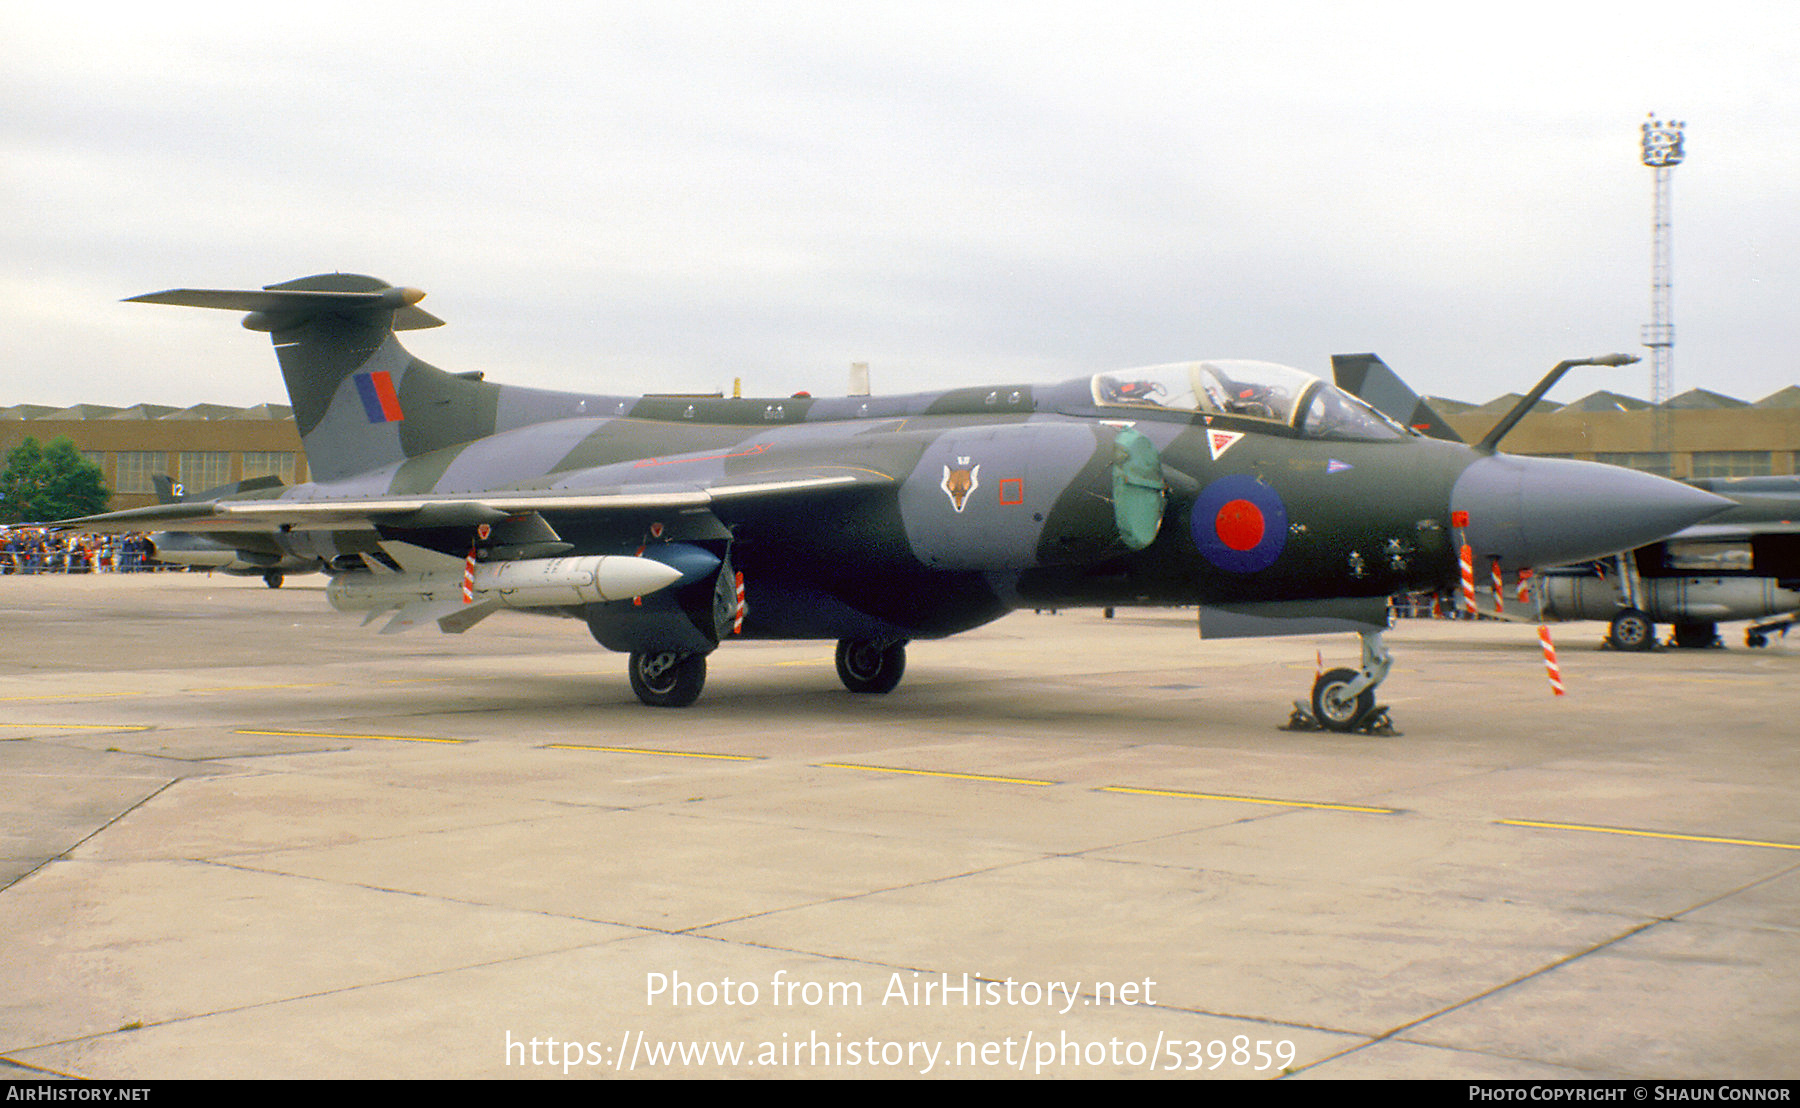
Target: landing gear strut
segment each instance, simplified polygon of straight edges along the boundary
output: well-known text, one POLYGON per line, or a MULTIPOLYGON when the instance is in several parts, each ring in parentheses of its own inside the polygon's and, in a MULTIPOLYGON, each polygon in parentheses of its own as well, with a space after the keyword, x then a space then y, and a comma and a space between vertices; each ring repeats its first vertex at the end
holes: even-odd
POLYGON ((1750 626, 1746 632, 1746 645, 1753 648, 1761 648, 1767 645, 1769 632, 1776 632, 1785 638, 1789 629, 1800 623, 1800 616, 1789 615, 1750 626))
POLYGON ((702 654, 684 654, 668 651, 634 651, 630 654, 628 669, 633 691, 644 704, 655 707, 687 707, 700 696, 706 676, 706 656, 702 654))
POLYGON ((1382 641, 1382 630, 1359 631, 1362 645, 1362 666, 1360 670, 1342 668, 1329 671, 1318 677, 1313 686, 1310 702, 1296 701, 1286 730, 1327 730, 1341 732, 1361 731, 1370 734, 1397 735, 1386 707, 1375 704, 1375 690, 1391 669, 1392 657, 1382 641))
POLYGON ((905 641, 887 643, 876 641, 844 639, 837 642, 836 665, 841 682, 852 692, 884 694, 893 690, 901 680, 905 666, 905 641))

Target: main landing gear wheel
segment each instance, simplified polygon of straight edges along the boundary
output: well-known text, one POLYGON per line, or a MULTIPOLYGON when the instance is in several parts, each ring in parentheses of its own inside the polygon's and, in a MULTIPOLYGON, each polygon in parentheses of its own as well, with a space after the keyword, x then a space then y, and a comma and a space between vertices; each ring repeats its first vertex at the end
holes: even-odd
POLYGON ((665 651, 635 651, 630 654, 628 666, 633 691, 644 704, 655 707, 686 707, 695 702, 703 689, 706 673, 706 658, 704 654, 683 654, 665 651))
POLYGON ((1635 652, 1651 650, 1655 645, 1655 625, 1647 613, 1634 608, 1628 608, 1619 612, 1612 618, 1606 642, 1617 650, 1635 652))
POLYGON ((1716 624, 1711 622, 1699 622, 1697 623, 1677 623, 1674 628, 1674 641, 1676 646, 1686 649, 1701 649, 1713 647, 1719 643, 1716 624))
POLYGON ((905 642, 883 643, 873 641, 844 639, 837 642, 836 667, 841 681, 851 692, 884 694, 893 690, 901 680, 905 667, 905 642))
POLYGON ((1359 675, 1358 671, 1341 667, 1325 673, 1316 680, 1311 695, 1312 712, 1316 721, 1327 730, 1349 733, 1374 707, 1374 692, 1372 686, 1363 689, 1360 693, 1350 694, 1347 688, 1359 675))
POLYGON ((284 582, 284 575, 278 571, 268 571, 263 574, 262 578, 268 588, 273 589, 277 589, 281 587, 284 582))

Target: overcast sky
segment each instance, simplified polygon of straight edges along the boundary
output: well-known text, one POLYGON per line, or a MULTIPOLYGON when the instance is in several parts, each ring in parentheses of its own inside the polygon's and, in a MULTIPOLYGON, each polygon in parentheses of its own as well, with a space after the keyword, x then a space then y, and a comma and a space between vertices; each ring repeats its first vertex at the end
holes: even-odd
MULTIPOLYGON (((248 288, 338 269, 423 288, 445 328, 405 335, 409 349, 449 371, 484 370, 493 381, 598 392, 729 390, 736 375, 750 394, 843 393, 851 361, 869 361, 877 392, 1069 378, 1103 369, 1204 357, 1260 357, 1327 374, 1330 353, 1376 350, 1420 391, 1478 401, 1527 388, 1558 359, 1640 348, 1649 309, 1652 171, 1639 164, 1639 127, 1649 112, 1688 122, 1688 160, 1674 176, 1675 383, 1757 400, 1800 377, 1800 3, 1215 3, 580 3, 0 3, 1 403, 253 403, 285 399, 266 337, 237 327, 237 314, 119 303, 123 297, 177 286, 248 288)), ((1552 396, 1566 401, 1600 388, 1648 396, 1648 367, 1578 370, 1552 396)))

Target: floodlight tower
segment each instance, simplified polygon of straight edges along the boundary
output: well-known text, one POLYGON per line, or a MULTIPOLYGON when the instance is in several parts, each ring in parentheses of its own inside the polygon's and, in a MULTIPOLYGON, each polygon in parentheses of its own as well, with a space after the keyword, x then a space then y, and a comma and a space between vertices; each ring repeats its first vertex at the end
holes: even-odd
POLYGON ((1654 170, 1653 248, 1651 322, 1643 327, 1642 341, 1652 352, 1652 402, 1661 405, 1670 398, 1672 389, 1672 348, 1674 344, 1671 297, 1671 217, 1670 184, 1672 171, 1685 157, 1683 130, 1685 123, 1658 121, 1652 112, 1642 127, 1642 162, 1654 170))

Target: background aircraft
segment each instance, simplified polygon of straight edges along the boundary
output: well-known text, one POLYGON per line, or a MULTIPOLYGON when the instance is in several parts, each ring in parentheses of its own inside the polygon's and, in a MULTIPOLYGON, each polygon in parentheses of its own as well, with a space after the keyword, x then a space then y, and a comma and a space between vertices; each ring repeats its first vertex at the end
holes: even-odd
POLYGON ((1323 380, 1289 367, 1254 361, 1189 362, 1113 372, 1047 386, 984 385, 926 394, 833 398, 615 397, 507 387, 429 367, 401 347, 395 332, 442 324, 416 306, 425 294, 367 277, 325 274, 256 290, 169 290, 136 301, 246 311, 245 327, 271 333, 315 481, 68 521, 69 528, 194 530, 241 551, 310 559, 333 575, 328 599, 398 632, 430 622, 459 633, 502 606, 581 618, 602 646, 628 653, 632 688, 647 705, 685 706, 701 693, 707 654, 732 637, 836 639, 839 678, 854 692, 888 692, 901 680, 908 641, 956 634, 1022 607, 1198 605, 1203 637, 1355 630, 1363 640, 1361 666, 1330 671, 1313 683, 1309 715, 1335 730, 1375 725, 1374 692, 1392 662, 1382 641, 1389 595, 1450 580, 1464 543, 1511 569, 1585 559, 1662 536, 1729 506, 1707 492, 1611 466, 1509 456, 1417 435, 1323 380))
POLYGON ((1656 623, 1673 624, 1672 644, 1690 648, 1718 645, 1718 622, 1756 620, 1745 632, 1747 646, 1765 646, 1769 634, 1800 622, 1800 479, 1796 476, 1699 479, 1692 484, 1733 500, 1735 506, 1705 522, 1606 561, 1556 569, 1532 582, 1549 618, 1609 620, 1608 643, 1621 650, 1648 650, 1656 645, 1656 623))
MULTIPOLYGON (((271 589, 281 587, 287 574, 316 572, 320 567, 318 560, 259 550, 246 550, 199 535, 173 531, 159 531, 148 535, 152 557, 161 562, 221 572, 236 576, 260 576, 271 589)), ((277 477, 258 477, 198 494, 194 499, 203 501, 260 488, 279 488, 283 484, 277 477)), ((188 499, 182 488, 166 475, 152 475, 152 481, 159 502, 167 504, 179 503, 188 499)))
MULTIPOLYGON (((1664 539, 1628 548, 1611 558, 1575 565, 1544 567, 1533 574, 1526 605, 1533 619, 1609 621, 1608 643, 1621 650, 1649 650, 1657 644, 1656 623, 1674 624, 1673 643, 1686 648, 1717 644, 1719 621, 1759 620, 1745 632, 1748 646, 1765 646, 1768 633, 1794 625, 1800 605, 1800 476, 1696 479, 1688 483, 1731 500, 1729 509, 1664 539)), ((1421 432, 1456 443, 1463 440, 1374 354, 1333 356, 1336 383, 1421 432)), ((1491 446, 1548 390, 1543 385, 1522 401, 1483 440, 1491 446)))

